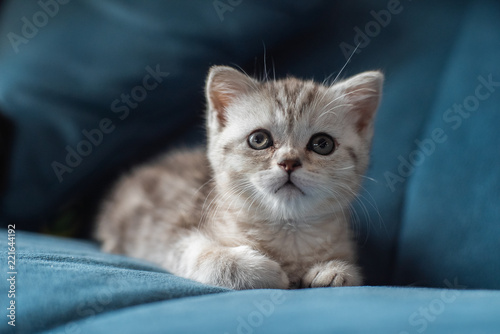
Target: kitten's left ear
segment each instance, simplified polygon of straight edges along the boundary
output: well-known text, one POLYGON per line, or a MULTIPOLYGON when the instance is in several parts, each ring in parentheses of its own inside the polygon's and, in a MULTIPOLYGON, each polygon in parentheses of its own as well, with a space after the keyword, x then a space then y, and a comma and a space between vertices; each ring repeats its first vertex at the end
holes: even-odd
POLYGON ((237 101, 238 98, 256 89, 258 82, 244 74, 230 67, 224 66, 213 66, 209 72, 206 85, 206 97, 208 105, 207 116, 211 126, 223 127, 226 123, 227 119, 227 110, 230 105, 237 101), (219 123, 214 125, 213 122, 219 123))
POLYGON ((340 89, 341 93, 345 98, 345 101, 352 106, 350 112, 351 116, 354 112, 355 117, 356 127, 359 133, 363 133, 372 128, 372 123, 381 99, 384 76, 380 71, 367 71, 369 72, 364 72, 332 86, 332 89, 340 89))

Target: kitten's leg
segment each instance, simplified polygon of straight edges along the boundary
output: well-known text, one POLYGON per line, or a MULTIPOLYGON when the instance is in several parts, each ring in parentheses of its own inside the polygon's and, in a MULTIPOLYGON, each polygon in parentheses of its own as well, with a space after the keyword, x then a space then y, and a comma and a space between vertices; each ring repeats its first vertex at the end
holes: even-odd
POLYGON ((175 274, 207 284, 226 287, 238 290, 242 289, 273 288, 286 289, 289 285, 288 277, 279 264, 257 251, 248 246, 228 247, 222 246, 209 239, 200 232, 193 232, 175 245, 176 250, 171 255, 166 266, 175 274))
POLYGON ((323 287, 356 286, 362 284, 362 279, 359 268, 345 261, 339 260, 333 260, 326 262, 317 264, 310 268, 303 278, 301 283, 301 287, 306 288, 323 287))

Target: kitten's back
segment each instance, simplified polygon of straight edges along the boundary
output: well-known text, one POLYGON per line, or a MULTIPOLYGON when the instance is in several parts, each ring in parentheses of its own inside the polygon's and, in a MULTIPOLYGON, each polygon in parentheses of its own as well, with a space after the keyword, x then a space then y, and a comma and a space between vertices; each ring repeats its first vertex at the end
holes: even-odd
MULTIPOLYGON (((211 189, 211 170, 204 151, 199 149, 191 150, 186 149, 169 154, 137 168, 122 177, 110 193, 103 206, 97 222, 96 238, 103 243, 103 250, 115 253, 123 253, 138 256, 136 247, 142 248, 145 239, 164 243, 177 236, 184 231, 197 227, 200 221, 201 211, 207 196, 211 189)), ((148 241, 150 248, 152 243, 148 241)))

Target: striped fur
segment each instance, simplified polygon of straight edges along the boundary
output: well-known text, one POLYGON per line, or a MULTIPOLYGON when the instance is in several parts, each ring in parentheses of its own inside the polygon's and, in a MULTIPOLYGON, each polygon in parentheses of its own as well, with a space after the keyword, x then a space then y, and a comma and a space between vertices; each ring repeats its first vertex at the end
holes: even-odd
POLYGON ((293 78, 274 81, 257 81, 232 68, 217 66, 210 70, 206 85, 207 107, 206 115, 208 148, 172 153, 144 166, 139 167, 119 181, 104 204, 98 218, 96 234, 106 251, 122 253, 155 262, 175 274, 209 284, 238 289, 263 288, 289 288, 355 285, 361 284, 361 273, 355 263, 355 252, 348 221, 351 201, 355 198, 364 172, 367 167, 374 117, 381 95, 383 76, 380 72, 367 72, 329 86, 293 78), (331 154, 321 155, 312 150, 309 142, 316 133, 332 137, 336 148, 331 154), (273 145, 261 150, 253 149, 248 142, 249 135, 262 129, 271 135, 273 145), (286 161, 294 162, 295 170, 285 170, 286 161))

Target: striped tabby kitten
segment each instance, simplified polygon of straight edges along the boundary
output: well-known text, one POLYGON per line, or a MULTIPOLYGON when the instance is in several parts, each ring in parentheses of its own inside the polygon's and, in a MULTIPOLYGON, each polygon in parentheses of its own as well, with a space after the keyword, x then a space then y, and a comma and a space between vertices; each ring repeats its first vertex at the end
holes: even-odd
POLYGON ((380 72, 366 72, 329 86, 291 78, 275 81, 257 81, 232 68, 217 66, 211 69, 206 83, 208 148, 204 150, 180 151, 138 168, 120 180, 103 206, 98 219, 97 238, 102 242, 104 251, 120 253, 152 261, 174 274, 208 284, 237 289, 318 287, 359 285, 363 281, 355 262, 355 252, 348 225, 349 205, 356 195, 369 158, 369 151, 373 130, 373 119, 381 96, 383 76, 380 72))

